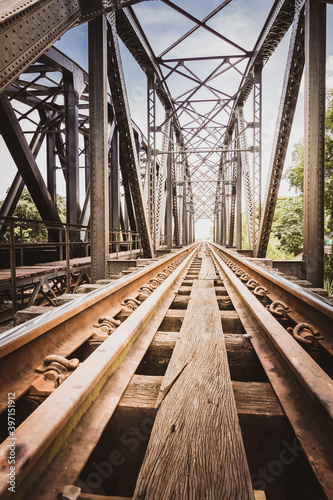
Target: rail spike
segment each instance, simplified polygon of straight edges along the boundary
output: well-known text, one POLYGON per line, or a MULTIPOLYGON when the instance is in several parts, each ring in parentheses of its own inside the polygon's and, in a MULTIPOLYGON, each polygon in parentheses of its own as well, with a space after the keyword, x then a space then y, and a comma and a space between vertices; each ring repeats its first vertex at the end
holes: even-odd
POLYGON ((130 313, 136 310, 141 303, 140 301, 135 298, 131 297, 127 297, 129 298, 125 298, 123 303, 120 305, 125 306, 121 309, 123 313, 130 312, 130 313))
POLYGON ((274 315, 276 317, 283 318, 287 318, 290 311, 289 307, 283 302, 281 301, 275 301, 270 304, 266 306, 270 313, 274 315))
POLYGON ((270 293, 266 288, 262 286, 259 286, 255 288, 252 293, 258 298, 266 298, 269 293, 270 293))
POLYGON ((300 343, 312 348, 313 349, 317 350, 321 347, 318 341, 323 339, 323 336, 321 336, 320 332, 316 331, 312 325, 305 323, 298 323, 294 328, 290 327, 286 330, 300 343))
POLYGON ((121 324, 121 320, 117 320, 110 316, 104 316, 98 319, 98 324, 93 325, 95 329, 96 328, 99 328, 108 335, 109 335, 114 332, 117 327, 121 324))
POLYGON ((254 290, 255 288, 259 286, 259 283, 253 279, 252 278, 250 279, 249 280, 246 285, 250 290, 254 290))
POLYGON ((56 388, 69 376, 69 372, 74 370, 79 364, 79 359, 75 358, 70 360, 60 355, 55 354, 46 356, 43 361, 43 366, 44 380, 50 380, 54 381, 54 387, 56 388))

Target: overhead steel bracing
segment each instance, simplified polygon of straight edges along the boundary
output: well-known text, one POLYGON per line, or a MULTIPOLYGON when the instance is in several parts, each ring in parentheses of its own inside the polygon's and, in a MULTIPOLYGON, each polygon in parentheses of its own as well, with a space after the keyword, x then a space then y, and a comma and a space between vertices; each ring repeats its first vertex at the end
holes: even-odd
MULTIPOLYGON (((93 267, 106 258, 109 249, 108 229, 139 231, 144 254, 151 257, 161 246, 184 245, 194 240, 194 221, 205 218, 215 221, 215 240, 228 245, 241 245, 241 176, 243 180, 250 248, 256 256, 263 257, 266 252, 304 65, 304 58, 308 58, 305 73, 308 84, 306 127, 306 178, 309 183, 316 163, 322 173, 323 158, 324 30, 309 21, 304 30, 304 12, 314 11, 313 18, 327 7, 313 0, 275 0, 253 48, 224 34, 222 20, 232 1, 226 0, 201 19, 191 11, 169 0, 159 2, 169 14, 190 24, 163 48, 159 56, 140 22, 148 8, 152 11, 157 4, 141 0, 104 1, 72 0, 37 0, 26 2, 18 0, 0 8, 0 87, 3 112, 13 118, 10 125, 16 124, 16 140, 25 144, 22 162, 1 210, 1 215, 11 215, 24 185, 28 186, 44 217, 56 221, 58 216, 54 208, 57 191, 57 170, 61 169, 66 180, 67 221, 72 223, 89 222, 91 208, 92 238, 96 250, 93 267), (96 77, 98 63, 91 65, 90 86, 88 75, 72 61, 51 47, 55 40, 75 25, 102 17, 106 17, 108 67, 103 69, 102 80, 109 83, 111 94, 101 102, 94 86, 100 83, 96 77), (262 74, 268 61, 292 25, 291 36, 265 200, 261 204, 262 162, 261 148, 262 110, 262 74), (147 119, 147 140, 132 122, 118 39, 123 42, 147 77, 148 104, 147 119), (220 50, 203 56, 181 49, 203 31, 209 36, 212 49, 222 43, 220 50), (103 201, 97 202, 96 180, 100 174, 96 167, 96 158, 102 148, 104 152, 97 163, 103 163, 103 201), (47 169, 46 178, 39 182, 38 156, 45 142, 47 169), (84 204, 80 200, 80 171, 84 168, 84 204), (33 118, 33 136, 27 134, 22 123, 33 118), (102 221, 103 245, 94 231, 97 221, 102 221), (98 134, 91 130, 92 125, 103 134, 103 147, 98 145, 98 134), (313 125, 310 120, 319 106, 321 113, 313 125), (17 102, 29 107, 21 116, 17 102), (50 72, 59 73, 51 84, 50 72), (252 98, 252 117, 247 101, 252 98), (94 119, 102 109, 103 118, 94 119)), ((308 273, 314 267, 313 282, 321 282, 323 216, 312 205, 323 207, 323 185, 321 180, 316 185, 316 195, 305 194, 305 258, 308 262, 308 273)), ((8 144, 14 155, 18 155, 12 139, 8 144)), ((3 136, 7 143, 9 133, 3 127, 3 136)), ((90 37, 92 45, 97 34, 90 37)))

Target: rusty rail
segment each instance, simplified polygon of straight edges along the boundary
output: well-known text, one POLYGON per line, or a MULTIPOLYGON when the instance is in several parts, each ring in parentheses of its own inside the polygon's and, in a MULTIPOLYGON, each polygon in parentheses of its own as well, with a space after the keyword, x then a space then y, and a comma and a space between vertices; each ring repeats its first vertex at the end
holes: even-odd
MULTIPOLYGON (((333 383, 331 379, 255 296, 251 291, 250 280, 257 281, 257 286, 264 286, 275 301, 293 298, 292 303, 297 305, 297 309, 290 316, 298 317, 303 314, 314 318, 316 327, 325 327, 325 336, 332 326, 333 310, 307 292, 264 270, 229 251, 216 246, 210 245, 211 252, 219 268, 221 277, 236 310, 274 390, 293 428, 320 483, 328 498, 333 498, 333 383), (319 324, 319 317, 325 322, 319 324)), ((326 338, 325 348, 330 340, 326 338)))
MULTIPOLYGON (((86 327, 91 331, 93 322, 97 317, 113 315, 115 310, 126 297, 145 283, 158 275, 169 265, 173 272, 165 273, 159 284, 140 306, 73 372, 71 376, 38 407, 18 428, 15 432, 17 454, 15 475, 17 487, 24 491, 34 482, 54 456, 61 445, 98 395, 110 376, 120 364, 138 337, 161 309, 166 311, 174 297, 173 287, 182 277, 194 256, 196 245, 158 261, 145 270, 139 271, 108 286, 103 287, 102 291, 95 291, 78 300, 74 307, 61 306, 57 312, 47 314, 43 317, 29 322, 29 326, 17 327, 9 331, 0 348, 0 356, 13 352, 20 346, 26 349, 28 344, 50 332, 56 333, 57 329, 73 330, 74 325, 82 325, 90 316, 90 326, 86 327), (172 265, 176 259, 178 265, 172 265)), ((1 464, 7 462, 10 437, 0 445, 1 464)), ((10 494, 5 474, 0 480, 0 497, 6 499, 10 494)), ((128 383, 132 375, 128 374, 128 383)))

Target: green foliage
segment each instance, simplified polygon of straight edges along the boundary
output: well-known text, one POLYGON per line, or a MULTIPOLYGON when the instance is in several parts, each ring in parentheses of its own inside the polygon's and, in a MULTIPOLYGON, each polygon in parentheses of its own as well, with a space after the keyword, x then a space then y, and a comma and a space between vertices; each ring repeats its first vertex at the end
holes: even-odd
POLYGON ((287 253, 284 250, 278 238, 272 234, 271 233, 267 249, 266 257, 273 260, 291 260, 294 256, 293 254, 287 253))
POLYGON ((279 245, 281 251, 285 254, 285 258, 291 258, 301 252, 303 236, 303 199, 302 195, 297 197, 284 197, 278 199, 272 228, 272 233, 273 237, 277 238, 279 245))
POLYGON ((288 181, 290 188, 294 188, 297 193, 303 194, 304 169, 304 147, 303 138, 294 145, 292 153, 292 164, 287 170, 284 176, 284 178, 288 181))
MULTIPOLYGON (((15 227, 14 233, 16 241, 31 242, 40 242, 47 241, 47 229, 41 223, 26 223, 22 222, 19 227, 15 227)), ((22 219, 26 219, 40 221, 41 219, 40 215, 32 198, 28 190, 24 188, 15 210, 13 216, 22 219)), ((57 208, 59 216, 62 222, 66 222, 66 202, 64 197, 57 195, 57 208)), ((8 230, 4 238, 8 241, 8 230)), ((3 203, 4 202, 0 202, 0 209, 3 203)))
MULTIPOLYGON (((333 231, 333 89, 330 89, 327 93, 327 104, 325 122, 326 129, 325 140, 325 199, 324 203, 325 209, 325 216, 328 232, 333 231)), ((290 187, 295 189, 298 194, 303 194, 304 170, 304 147, 303 140, 301 140, 295 144, 292 153, 292 164, 287 170, 284 177, 288 182, 290 187)))

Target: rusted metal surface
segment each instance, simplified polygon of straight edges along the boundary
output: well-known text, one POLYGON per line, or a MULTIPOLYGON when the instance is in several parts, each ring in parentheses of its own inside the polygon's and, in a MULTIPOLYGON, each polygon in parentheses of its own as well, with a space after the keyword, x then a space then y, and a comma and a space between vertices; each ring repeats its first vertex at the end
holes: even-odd
MULTIPOLYGON (((235 267, 229 262, 225 263, 216 252, 212 250, 215 259, 219 266, 224 284, 255 350, 289 420, 324 491, 328 498, 333 498, 333 437, 332 433, 333 415, 333 383, 331 379, 296 341, 267 309, 258 301, 247 287, 235 275, 231 267, 235 267)), ((283 306, 277 304, 277 310, 283 311, 283 306)), ((250 265, 246 271, 250 271, 250 265)), ((260 275, 258 271, 256 278, 260 275)))
MULTIPOLYGON (((328 352, 333 355, 333 308, 331 303, 296 284, 257 265, 229 250, 223 249, 223 254, 227 256, 234 264, 243 270, 243 272, 251 276, 251 281, 247 281, 247 286, 251 288, 252 280, 264 287, 269 291, 269 297, 272 302, 283 302, 289 310, 288 317, 297 324, 300 323, 306 323, 311 325, 315 331, 320 333, 320 340, 318 336, 318 343, 328 352)), ((222 251, 221 247, 214 245, 215 249, 222 251)))
MULTIPOLYGON (((95 399, 108 379, 122 361, 137 338, 157 311, 161 303, 179 276, 184 273, 194 255, 193 247, 178 253, 178 267, 169 277, 165 279, 137 310, 132 313, 103 343, 85 362, 81 364, 65 382, 59 386, 37 410, 16 429, 16 447, 22 451, 16 462, 16 482, 17 488, 28 475, 28 483, 36 481, 36 478, 52 459, 62 442, 68 435, 95 399), (47 449, 47 458, 43 459, 43 463, 38 462, 47 449)), ((0 447, 0 460, 4 467, 8 467, 8 438, 0 447)), ((0 497, 6 499, 11 493, 7 490, 6 473, 0 478, 0 497)), ((159 266, 166 267, 166 258, 163 262, 153 266, 155 274, 159 271, 159 266)), ((136 287, 141 281, 132 276, 127 279, 131 282, 136 281, 136 287)), ((142 272, 138 272, 135 277, 142 276, 142 272)), ((147 270, 143 275, 147 281, 147 270)), ((168 259, 175 260, 175 254, 168 259)))
POLYGON ((8 390, 15 392, 19 398, 35 380, 35 369, 43 360, 45 356, 56 352, 61 355, 67 357, 89 338, 93 336, 108 335, 96 326, 100 318, 112 317, 119 313, 126 298, 137 294, 140 286, 158 287, 159 281, 154 284, 146 284, 151 280, 155 281, 157 274, 167 267, 173 265, 173 261, 178 257, 187 253, 190 249, 186 249, 161 259, 148 267, 84 295, 77 298, 75 302, 65 304, 41 316, 8 331, 0 339, 0 373, 2 384, 0 391, 0 412, 6 408, 8 390))

